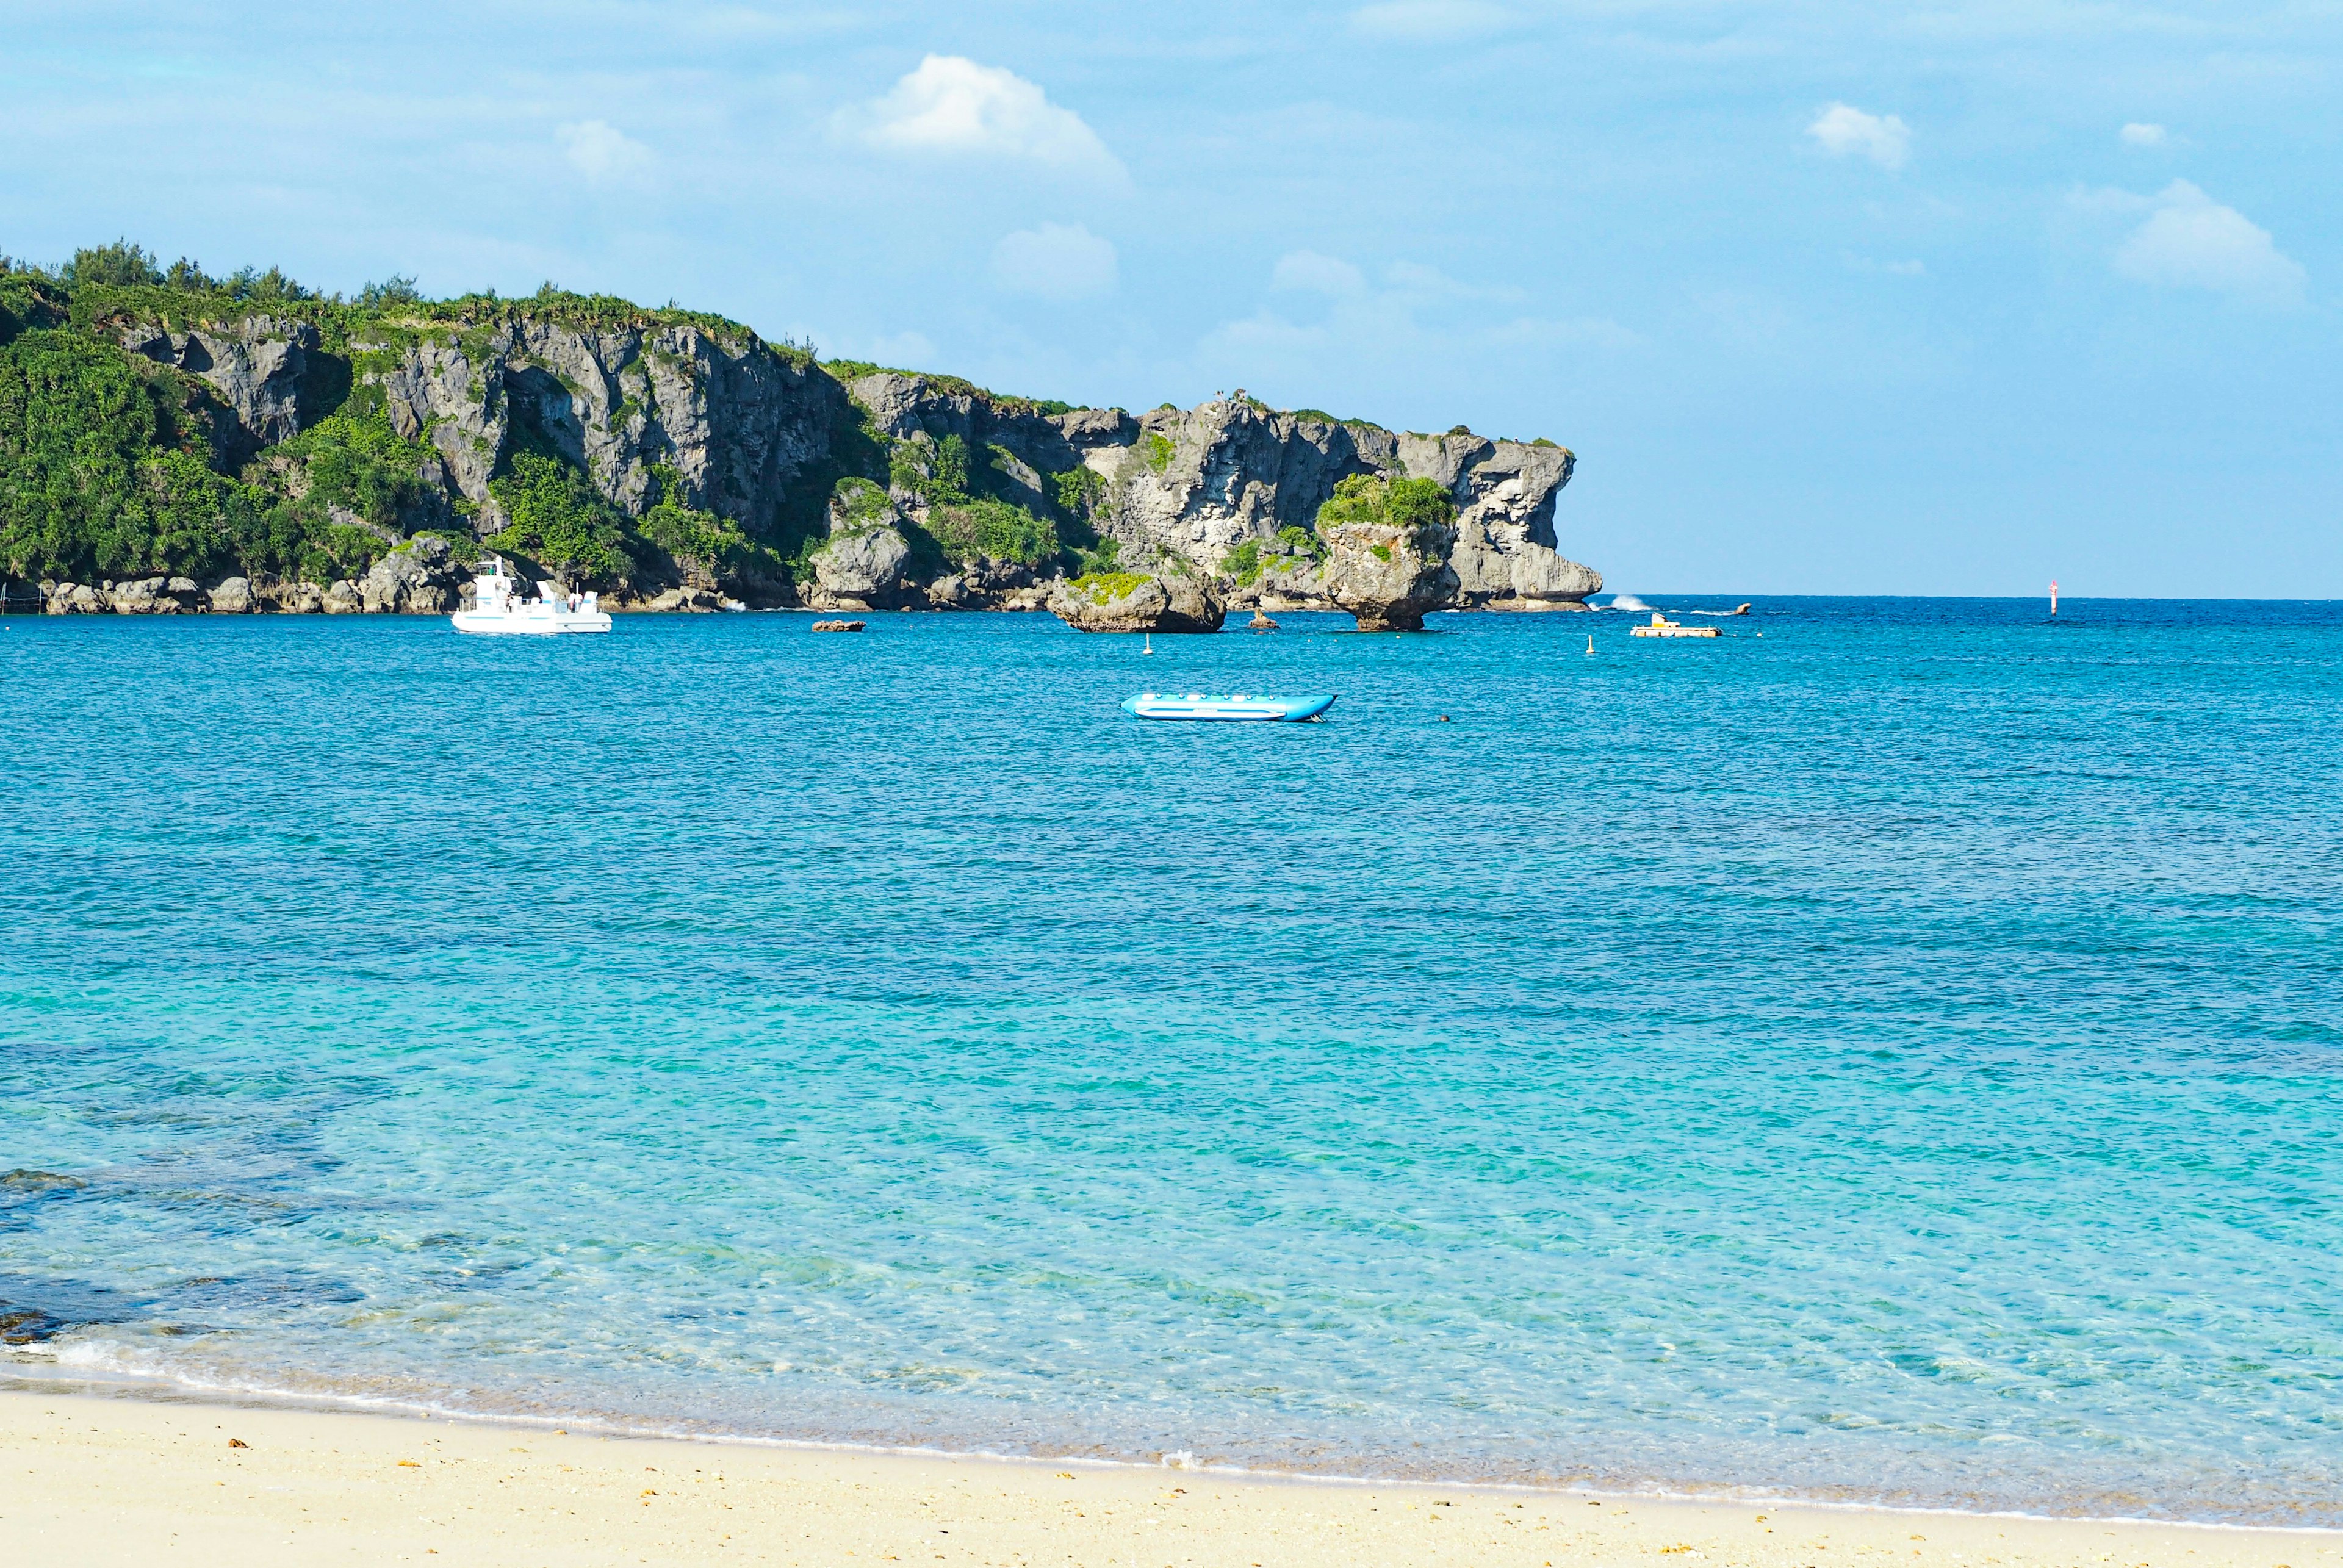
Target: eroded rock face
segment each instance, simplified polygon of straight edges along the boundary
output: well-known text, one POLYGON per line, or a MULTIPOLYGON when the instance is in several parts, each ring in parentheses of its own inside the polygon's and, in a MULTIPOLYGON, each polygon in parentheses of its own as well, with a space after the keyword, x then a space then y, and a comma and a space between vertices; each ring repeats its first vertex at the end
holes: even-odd
POLYGON ((1047 608, 1077 630, 1091 632, 1128 632, 1205 633, 1220 631, 1225 618, 1225 604, 1206 579, 1184 574, 1129 574, 1091 575, 1077 579, 1060 579, 1051 586, 1047 608))
POLYGON ((120 339, 126 349, 193 374, 212 387, 231 411, 254 449, 289 438, 303 427, 303 390, 308 383, 309 357, 319 347, 317 328, 307 323, 257 315, 229 324, 202 327, 182 334, 149 322, 125 328, 120 339))
POLYGON ((1604 587, 1600 573, 1536 544, 1523 544, 1513 550, 1510 568, 1513 595, 1510 602, 1499 595, 1477 601, 1490 608, 1584 608, 1584 599, 1604 587))
POLYGON ((663 591, 642 604, 641 608, 650 611, 702 613, 718 611, 723 608, 724 602, 719 594, 695 586, 688 585, 663 591))
POLYGON ((93 585, 61 582, 50 588, 44 610, 49 614, 89 614, 105 613, 111 608, 107 597, 93 585))
MULTIPOLYGON (((1318 510, 1343 477, 1367 473, 1432 477, 1448 490, 1459 508, 1453 558, 1460 608, 1569 602, 1600 587, 1600 577, 1554 554, 1554 503, 1574 467, 1571 452, 1551 444, 1498 441, 1468 433, 1402 435, 1367 424, 1275 411, 1240 395, 1186 410, 1161 409, 1136 417, 1120 409, 1088 409, 1046 416, 928 377, 892 372, 860 377, 850 388, 875 433, 891 441, 940 442, 956 436, 1011 498, 1047 516, 1067 473, 1088 468, 1100 493, 1088 518, 1135 571, 1171 559, 1203 575, 1222 573, 1240 546, 1272 548, 1280 528, 1312 528, 1318 510)), ((1293 555, 1263 556, 1262 572, 1231 598, 1287 608, 1332 608, 1315 562, 1293 555)), ((929 587, 930 602, 949 603, 966 594, 1000 601, 978 574, 953 573, 963 579, 944 595, 929 587)), ((916 500, 895 498, 921 516, 916 500)))
POLYGON ((1458 577, 1448 559, 1455 543, 1455 529, 1449 526, 1424 525, 1404 528, 1372 523, 1351 523, 1330 528, 1324 534, 1328 555, 1323 572, 1323 591, 1333 603, 1354 616, 1360 631, 1421 630, 1425 613, 1450 606, 1458 593, 1458 577))
POLYGON ((209 611, 220 614, 250 614, 256 608, 256 598, 250 579, 240 576, 228 578, 205 591, 209 611))
POLYGON ((881 527, 834 537, 810 558, 817 581, 806 598, 817 608, 876 609, 896 608, 907 591, 906 571, 911 560, 911 549, 904 535, 893 527, 881 527))
POLYGON ((1576 603, 1602 588, 1601 574, 1557 554, 1554 522, 1556 498, 1574 468, 1574 457, 1567 448, 1511 442, 1483 443, 1487 452, 1449 484, 1458 501, 1457 543, 1451 558, 1459 577, 1460 608, 1501 607, 1509 598, 1531 604, 1576 603))
POLYGON ((447 614, 458 608, 468 574, 453 558, 451 548, 446 539, 427 535, 407 540, 377 561, 357 586, 362 608, 368 613, 447 614))
POLYGON ((541 439, 584 467, 605 496, 630 515, 639 515, 653 497, 653 466, 672 467, 683 504, 716 513, 759 535, 773 528, 794 487, 825 461, 834 430, 852 417, 840 387, 818 368, 777 353, 750 332, 726 337, 688 324, 603 332, 522 317, 473 331, 427 328, 415 341, 397 347, 357 345, 362 379, 382 387, 394 427, 409 438, 428 434, 458 490, 479 508, 477 525, 485 535, 505 522, 488 489, 489 477, 520 433, 541 439))
POLYGON ((107 586, 105 595, 113 612, 119 614, 170 614, 189 613, 197 609, 202 602, 201 589, 191 578, 158 576, 147 578, 115 582, 107 586))
MULTIPOLYGON (((1143 416, 1127 437, 1119 424, 1076 415, 1058 418, 1087 463, 1111 480, 1100 527, 1137 564, 1172 554, 1205 571, 1221 571, 1232 552, 1247 544, 1268 545, 1284 527, 1309 528, 1341 479, 1364 473, 1433 478, 1447 489, 1458 507, 1453 559, 1457 606, 1477 608, 1524 596, 1555 599, 1580 598, 1600 587, 1600 576, 1555 556, 1554 502, 1575 466, 1573 453, 1550 444, 1496 441, 1461 431, 1442 436, 1400 435, 1376 427, 1273 411, 1250 400, 1230 399, 1187 410, 1161 410, 1143 416)), ((1332 602, 1308 568, 1284 563, 1252 587, 1259 597, 1293 608, 1332 602)))
POLYGON ((320 607, 325 614, 363 613, 366 608, 363 597, 357 586, 346 579, 338 579, 324 590, 320 607))
POLYGON ((1171 553, 1206 571, 1217 570, 1229 552, 1246 541, 1272 538, 1282 526, 1308 527, 1342 477, 1388 468, 1393 451, 1390 432, 1278 413, 1249 401, 1211 402, 1191 410, 1160 410, 1141 417, 1138 440, 1123 449, 1111 478, 1115 485, 1102 530, 1121 542, 1128 557, 1143 561, 1157 552, 1171 553))

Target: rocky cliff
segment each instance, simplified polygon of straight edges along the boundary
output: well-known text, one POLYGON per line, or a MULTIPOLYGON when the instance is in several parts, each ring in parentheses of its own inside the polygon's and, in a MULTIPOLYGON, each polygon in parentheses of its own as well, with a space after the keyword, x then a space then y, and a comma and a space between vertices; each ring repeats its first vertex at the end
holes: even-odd
POLYGON ((393 426, 405 437, 427 438, 445 461, 449 483, 474 508, 483 535, 508 520, 489 482, 516 448, 542 449, 583 469, 604 496, 628 516, 640 516, 655 498, 654 469, 673 471, 682 503, 734 521, 757 536, 779 532, 784 509, 828 459, 833 433, 853 418, 840 386, 805 356, 783 356, 747 331, 729 338, 692 325, 643 324, 605 330, 518 316, 463 332, 407 329, 355 340, 351 357, 361 386, 379 387, 393 426))
MULTIPOLYGON (((1555 500, 1574 471, 1574 454, 1550 442, 1494 441, 1460 429, 1443 436, 1402 434, 1361 422, 1272 410, 1242 394, 1186 410, 1164 408, 1136 417, 1116 408, 1046 411, 1040 406, 997 401, 962 385, 897 372, 857 377, 849 388, 879 436, 898 446, 957 439, 969 450, 990 450, 1002 493, 1040 509, 1063 498, 1116 566, 1143 570, 1165 560, 1227 582, 1232 604, 1269 603, 1272 608, 1334 608, 1322 565, 1324 551, 1292 538, 1312 533, 1318 512, 1342 479, 1361 474, 1434 478, 1456 506, 1454 534, 1443 555, 1455 578, 1444 602, 1455 608, 1574 608, 1602 586, 1599 574, 1557 553, 1555 500)), ((916 508, 918 495, 898 485, 894 498, 916 508)))
POLYGON ((1394 625, 1433 608, 1574 608, 1602 579, 1557 551, 1556 498, 1572 476, 1573 454, 1552 443, 1405 433, 1233 397, 1140 414, 1000 397, 955 378, 819 360, 729 321, 548 291, 531 299, 393 300, 364 307, 287 288, 267 308, 146 284, 72 291, 70 278, 22 273, 0 277, 0 347, 17 330, 86 332, 176 387, 177 428, 144 438, 202 452, 219 480, 195 481, 158 455, 144 485, 170 502, 169 532, 124 548, 119 527, 75 551, 0 539, 0 575, 45 578, 54 611, 161 613, 279 608, 420 613, 453 607, 480 551, 496 550, 531 571, 593 584, 617 607, 709 608, 727 600, 850 608, 1043 608, 1073 577, 1131 574, 1198 585, 1216 607, 1350 608, 1381 625, 1372 597, 1389 588, 1394 625), (1321 529, 1319 513, 1345 478, 1433 480, 1447 498, 1453 527, 1411 532, 1408 570, 1321 529))

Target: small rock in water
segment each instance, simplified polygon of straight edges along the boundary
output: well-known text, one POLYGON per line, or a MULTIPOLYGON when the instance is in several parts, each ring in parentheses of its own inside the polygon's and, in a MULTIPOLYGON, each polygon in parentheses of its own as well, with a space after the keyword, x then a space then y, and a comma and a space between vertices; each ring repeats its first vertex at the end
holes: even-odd
POLYGON ((1249 624, 1249 629, 1259 631, 1272 631, 1279 629, 1279 624, 1264 613, 1257 609, 1249 624))
POLYGON ((863 620, 825 620, 813 622, 810 629, 815 632, 862 632, 866 624, 863 620))

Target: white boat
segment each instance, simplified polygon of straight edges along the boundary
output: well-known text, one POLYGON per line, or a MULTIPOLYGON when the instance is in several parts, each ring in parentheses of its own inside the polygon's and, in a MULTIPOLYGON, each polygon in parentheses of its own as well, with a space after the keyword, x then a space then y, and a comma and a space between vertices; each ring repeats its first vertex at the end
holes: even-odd
POLYGON ((1305 721, 1323 714, 1336 699, 1332 694, 1314 694, 1294 698, 1251 696, 1246 695, 1162 694, 1149 692, 1126 699, 1121 706, 1126 711, 1141 719, 1222 721, 1305 721))
POLYGON ((539 584, 538 599, 527 599, 520 580, 507 572, 500 558, 490 557, 475 581, 475 608, 454 612, 450 619, 458 632, 487 635, 544 635, 608 632, 613 625, 609 615, 598 608, 596 593, 569 594, 550 579, 539 584))

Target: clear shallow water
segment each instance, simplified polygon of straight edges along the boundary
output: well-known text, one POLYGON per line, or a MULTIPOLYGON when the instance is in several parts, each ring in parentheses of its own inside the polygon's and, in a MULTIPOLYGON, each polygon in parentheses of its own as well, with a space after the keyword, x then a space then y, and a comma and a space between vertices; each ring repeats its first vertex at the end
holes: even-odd
POLYGON ((610 638, 510 644, 381 618, 0 621, 0 1164, 83 1182, 0 1181, 0 1298, 21 1314, 19 1372, 139 1370, 215 1386, 378 1396, 675 1429, 1457 1478, 1754 1488, 1934 1504, 2343 1524, 2343 1312, 2337 1292, 2343 1106, 2343 606, 2071 602, 2054 626, 2033 602, 1774 600, 1716 643, 1630 642, 1625 616, 1441 618, 1423 638, 1339 636, 1333 617, 1140 649, 1031 617, 878 617, 861 638, 809 637, 802 616, 625 618, 610 638), (1322 726, 1143 726, 1112 705, 1141 688, 1339 690, 1322 726))

